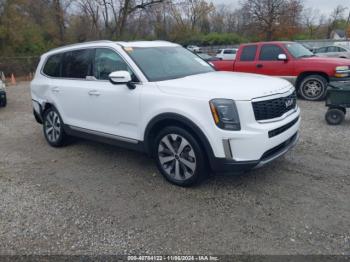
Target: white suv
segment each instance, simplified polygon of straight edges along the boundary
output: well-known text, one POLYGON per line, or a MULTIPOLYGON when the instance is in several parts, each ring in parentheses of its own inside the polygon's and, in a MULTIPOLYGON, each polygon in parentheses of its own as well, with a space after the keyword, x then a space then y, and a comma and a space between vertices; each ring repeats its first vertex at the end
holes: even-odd
POLYGON ((217 51, 217 53, 216 57, 221 59, 224 60, 234 60, 236 59, 236 55, 238 50, 239 49, 233 48, 229 49, 221 49, 217 51))
POLYGON ((300 120, 294 87, 285 80, 258 75, 226 72, 216 72, 210 65, 194 54, 179 45, 163 41, 141 42, 122 42, 100 41, 68 46, 53 50, 43 55, 31 86, 34 113, 37 121, 42 124, 45 137, 48 143, 55 147, 62 146, 66 141, 67 136, 79 136, 119 145, 145 152, 154 158, 160 171, 170 182, 182 186, 189 186, 201 180, 211 170, 217 172, 231 172, 242 171, 262 166, 287 152, 297 142, 300 120))

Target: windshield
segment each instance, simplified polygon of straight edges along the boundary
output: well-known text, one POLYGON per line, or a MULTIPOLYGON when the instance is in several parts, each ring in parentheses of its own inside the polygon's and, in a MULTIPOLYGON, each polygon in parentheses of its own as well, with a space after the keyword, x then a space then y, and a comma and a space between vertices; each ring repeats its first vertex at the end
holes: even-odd
POLYGON ((160 81, 185 77, 192 75, 206 73, 215 71, 209 64, 193 53, 182 47, 151 47, 147 48, 130 48, 126 49, 130 56, 143 72, 149 81, 160 81))
POLYGON ((203 53, 198 53, 198 57, 199 56, 204 59, 209 59, 212 57, 210 55, 203 53))
POLYGON ((288 50, 292 55, 293 57, 297 58, 310 57, 314 56, 314 54, 302 45, 297 43, 288 43, 290 44, 285 44, 285 45, 288 50))

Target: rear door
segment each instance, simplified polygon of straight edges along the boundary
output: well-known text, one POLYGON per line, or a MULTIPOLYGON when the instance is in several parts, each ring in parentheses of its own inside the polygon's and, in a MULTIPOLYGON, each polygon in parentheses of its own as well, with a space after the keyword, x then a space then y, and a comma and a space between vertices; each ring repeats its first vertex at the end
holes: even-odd
POLYGON ((91 128, 91 124, 89 121, 89 112, 86 108, 84 99, 87 95, 88 89, 86 85, 86 77, 91 74, 92 66, 93 49, 80 49, 63 53, 61 58, 60 77, 50 80, 50 86, 51 96, 54 104, 60 113, 65 123, 65 124, 87 128, 91 128))
POLYGON ((339 54, 338 56, 342 58, 349 58, 350 53, 345 49, 341 47, 338 47, 339 54))
POLYGON ((258 46, 256 45, 244 45, 238 53, 238 60, 237 58, 235 63, 234 70, 234 71, 241 72, 255 73, 256 71, 256 56, 258 48, 258 46))
POLYGON ((327 54, 325 54, 329 57, 339 57, 340 55, 340 49, 338 47, 334 46, 329 46, 327 49, 327 54))
POLYGON ((261 45, 257 63, 256 64, 256 73, 266 75, 276 76, 284 78, 288 78, 294 76, 294 68, 293 61, 287 52, 283 48, 278 45, 274 44, 264 44, 261 45), (278 57, 281 53, 287 56, 287 60, 279 60, 278 57))

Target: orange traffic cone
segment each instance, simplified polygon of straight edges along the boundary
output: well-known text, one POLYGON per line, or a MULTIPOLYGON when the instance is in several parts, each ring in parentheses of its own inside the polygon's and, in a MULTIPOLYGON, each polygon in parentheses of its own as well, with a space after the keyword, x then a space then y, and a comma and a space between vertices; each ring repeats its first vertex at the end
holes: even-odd
POLYGON ((12 74, 11 77, 11 83, 12 85, 16 85, 16 80, 14 74, 12 74))

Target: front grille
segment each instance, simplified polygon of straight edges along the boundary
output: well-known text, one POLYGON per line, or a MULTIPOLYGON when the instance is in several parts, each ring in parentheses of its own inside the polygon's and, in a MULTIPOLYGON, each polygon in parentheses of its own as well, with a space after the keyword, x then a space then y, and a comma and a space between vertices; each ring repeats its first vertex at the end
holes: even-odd
POLYGON ((257 121, 266 120, 277 118, 282 116, 287 112, 295 108, 296 106, 296 93, 295 90, 292 94, 286 97, 282 97, 275 99, 267 100, 263 101, 255 102, 252 103, 255 116, 255 117, 257 121))
POLYGON ((289 123, 283 126, 276 129, 272 130, 268 132, 269 138, 275 137, 276 136, 286 131, 292 127, 298 122, 299 118, 298 116, 296 119, 295 119, 289 123))

